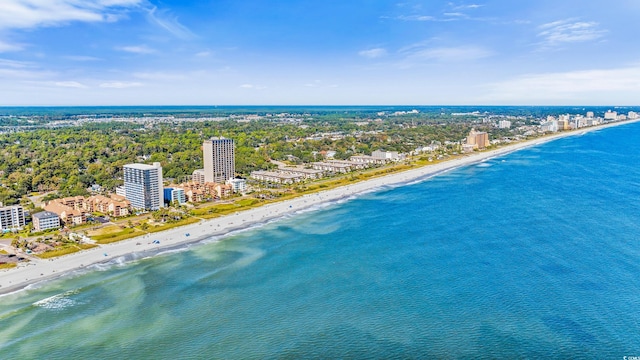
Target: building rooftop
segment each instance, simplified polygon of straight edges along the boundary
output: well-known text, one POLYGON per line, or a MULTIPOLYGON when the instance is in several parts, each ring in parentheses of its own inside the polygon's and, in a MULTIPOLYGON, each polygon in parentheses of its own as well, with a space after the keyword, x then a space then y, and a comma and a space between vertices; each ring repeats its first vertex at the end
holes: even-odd
POLYGON ((40 212, 32 214, 32 217, 40 219, 42 219, 54 217, 58 218, 58 215, 52 212, 48 211, 42 211, 44 212, 40 212))
POLYGON ((125 168, 129 168, 141 170, 147 170, 156 169, 156 167, 152 165, 136 163, 132 164, 128 164, 124 165, 125 168))

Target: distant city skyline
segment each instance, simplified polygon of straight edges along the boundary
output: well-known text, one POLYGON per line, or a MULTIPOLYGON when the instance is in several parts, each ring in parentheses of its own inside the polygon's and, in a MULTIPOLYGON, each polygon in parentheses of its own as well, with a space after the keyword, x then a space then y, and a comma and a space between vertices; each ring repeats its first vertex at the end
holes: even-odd
POLYGON ((469 1, 408 0, 404 1, 273 1, 83 0, 3 0, 0 4, 0 106, 63 105, 393 105, 637 105, 640 94, 640 48, 636 47, 635 26, 640 10, 638 0, 603 1, 549 0, 518 2, 503 0, 469 1))

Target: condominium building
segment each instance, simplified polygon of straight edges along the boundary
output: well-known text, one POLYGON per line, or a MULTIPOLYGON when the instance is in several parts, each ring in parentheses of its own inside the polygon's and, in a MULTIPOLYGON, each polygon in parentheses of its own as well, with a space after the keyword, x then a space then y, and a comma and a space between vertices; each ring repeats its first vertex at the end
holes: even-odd
POLYGON ((206 182, 205 179, 205 173, 204 169, 197 169, 193 171, 191 180, 198 183, 203 184, 206 182))
POLYGON ((165 202, 171 204, 175 202, 178 204, 182 204, 186 203, 186 197, 184 189, 180 188, 164 188, 164 196, 165 202))
POLYGON ((490 145, 489 141, 488 134, 487 132, 480 132, 473 130, 472 130, 468 136, 467 139, 467 145, 472 145, 476 149, 483 149, 490 145))
POLYGON ((241 178, 235 178, 227 180, 226 184, 231 186, 233 190, 234 193, 244 193, 247 191, 247 187, 246 180, 241 178))
POLYGON ((226 181, 235 177, 235 157, 234 140, 222 137, 214 137, 203 142, 204 178, 205 182, 225 183, 226 181))
POLYGON ((618 116, 617 112, 609 110, 604 114, 604 119, 607 120, 617 120, 617 116, 618 116))
POLYGON ((507 120, 502 120, 498 122, 498 127, 501 129, 508 129, 510 128, 512 124, 511 121, 507 120))
POLYGON ((36 213, 32 215, 32 219, 33 225, 35 231, 43 231, 51 229, 56 229, 60 228, 61 223, 60 222, 60 217, 55 213, 48 211, 44 211, 42 212, 36 213))
POLYGON ((19 205, 13 206, 8 206, 0 208, 0 231, 5 231, 21 229, 25 226, 25 220, 24 211, 23 207, 19 205))
POLYGON ((162 169, 161 164, 156 162, 152 165, 142 164, 128 164, 123 166, 124 174, 124 184, 127 200, 131 201, 131 205, 133 209, 156 210, 164 206, 163 182, 162 169))

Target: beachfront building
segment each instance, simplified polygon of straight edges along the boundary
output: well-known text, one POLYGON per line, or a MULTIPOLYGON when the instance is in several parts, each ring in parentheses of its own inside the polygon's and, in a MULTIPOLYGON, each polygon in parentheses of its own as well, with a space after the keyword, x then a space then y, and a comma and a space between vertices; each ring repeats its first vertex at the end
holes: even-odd
POLYGON ((483 149, 490 145, 488 134, 487 132, 482 132, 471 130, 466 140, 466 145, 472 145, 474 149, 483 149))
MULTIPOLYGON (((63 199, 57 199, 49 202, 44 208, 44 210, 54 213, 58 216, 63 223, 69 226, 76 225, 80 225, 86 223, 86 217, 85 210, 81 207, 75 208, 69 205, 70 202, 58 201, 56 200, 65 200, 63 199)), ((71 204, 75 207, 75 202, 71 204)))
POLYGON ((171 188, 164 188, 164 201, 169 204, 176 203, 180 205, 186 203, 186 197, 184 189, 180 188, 173 188, 169 187, 171 188))
POLYGON ((352 165, 339 163, 325 162, 315 162, 311 164, 314 170, 319 170, 329 173, 347 173, 352 171, 352 165))
POLYGON ((609 110, 604 114, 604 119, 607 120, 617 120, 618 118, 617 112, 609 110))
POLYGON ((88 212, 97 212, 110 215, 116 217, 120 217, 129 215, 129 210, 131 203, 123 196, 112 194, 110 198, 100 195, 94 195, 86 199, 84 203, 84 209, 88 212))
POLYGON ((22 229, 25 225, 25 218, 24 211, 23 207, 19 205, 13 206, 8 206, 0 208, 0 231, 5 232, 22 229))
POLYGON ((554 119, 555 120, 548 121, 542 124, 541 124, 540 128, 542 132, 557 132, 559 128, 558 123, 558 121, 554 119))
POLYGON ((387 161, 396 161, 401 160, 399 153, 395 151, 390 151, 376 150, 372 152, 371 156, 374 158, 379 159, 383 159, 387 161))
POLYGON ((224 184, 226 181, 235 177, 235 149, 233 140, 222 137, 214 137, 203 142, 204 182, 220 183, 224 184))
POLYGON ((386 158, 376 158, 372 156, 366 155, 355 155, 350 157, 350 161, 357 163, 361 163, 367 165, 383 165, 387 162, 386 158))
POLYGON ((186 201, 191 202, 201 202, 210 199, 220 199, 228 197, 233 194, 233 189, 232 185, 207 182, 203 184, 193 181, 176 185, 172 185, 171 188, 176 189, 181 189, 184 193, 186 201))
POLYGON ((162 169, 161 164, 157 162, 152 165, 142 164, 128 164, 123 166, 124 174, 124 185, 126 193, 126 197, 130 202, 132 208, 143 210, 157 210, 164 206, 163 182, 162 169))
POLYGON ((38 232, 53 229, 58 229, 61 225, 59 216, 55 213, 48 211, 44 211, 42 212, 36 213, 32 215, 32 219, 33 225, 34 230, 38 232))
POLYGON ((558 125, 558 130, 562 130, 562 131, 571 129, 571 125, 569 120, 564 119, 560 119, 557 121, 558 125))
POLYGON ((303 181, 305 176, 297 174, 290 174, 281 172, 271 171, 253 171, 250 175, 251 178, 258 181, 274 183, 279 184, 291 184, 303 181))
POLYGON ((296 175, 300 175, 305 179, 309 179, 313 180, 322 178, 324 175, 323 171, 319 170, 302 168, 294 167, 283 167, 278 169, 278 172, 286 174, 296 175))
POLYGON ((242 178, 235 178, 227 180, 226 184, 231 186, 233 190, 234 193, 244 193, 247 191, 247 187, 246 180, 242 178))

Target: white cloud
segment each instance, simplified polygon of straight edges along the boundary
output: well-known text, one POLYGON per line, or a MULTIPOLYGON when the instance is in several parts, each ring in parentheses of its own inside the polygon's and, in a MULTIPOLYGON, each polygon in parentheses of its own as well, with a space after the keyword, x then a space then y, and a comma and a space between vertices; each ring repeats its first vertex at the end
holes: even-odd
POLYGON ((88 22, 101 22, 112 21, 119 18, 123 8, 134 7, 140 5, 144 0, 21 0, 2 0, 0 7, 0 29, 15 29, 20 28, 24 29, 45 26, 55 26, 73 21, 88 22))
POLYGON ((87 88, 87 86, 75 81, 57 81, 59 82, 55 82, 54 84, 59 87, 78 88, 87 88))
POLYGON ((10 52, 19 51, 23 49, 23 45, 5 42, 0 40, 0 53, 5 52, 10 52))
POLYGON ((199 52, 194 55, 197 57, 208 57, 212 55, 213 54, 209 51, 201 51, 203 52, 199 52))
POLYGON ((476 46, 443 47, 426 47, 418 45, 416 46, 411 46, 401 51, 407 61, 414 62, 432 61, 445 62, 460 62, 480 59, 492 56, 492 52, 484 48, 476 46))
POLYGON ((155 51, 157 50, 147 47, 149 46, 144 45, 141 45, 137 46, 127 46, 115 48, 118 50, 137 54, 149 54, 157 52, 155 51))
POLYGON ((459 5, 455 5, 455 4, 450 2, 449 5, 450 6, 455 10, 475 9, 477 9, 486 5, 478 4, 459 5))
POLYGON ((563 44, 590 41, 602 38, 607 31, 599 28, 599 24, 596 22, 588 22, 576 21, 572 19, 567 19, 544 24, 538 27, 540 31, 537 36, 543 39, 541 44, 543 48, 556 47, 563 44))
POLYGON ((397 17, 394 19, 405 21, 438 21, 438 19, 432 16, 426 15, 402 15, 397 17))
POLYGON ((119 89, 135 87, 139 87, 143 85, 142 83, 136 82, 107 82, 99 85, 99 87, 104 88, 112 88, 119 89))
POLYGON ((383 57, 387 55, 387 50, 383 48, 374 48, 370 49, 361 51, 358 53, 359 55, 370 59, 383 57))
POLYGON ((98 61, 102 59, 96 57, 90 56, 78 56, 70 55, 68 56, 64 56, 64 58, 69 60, 81 62, 94 61, 98 61))
POLYGON ((158 10, 157 7, 151 7, 147 12, 148 19, 153 23, 167 31, 172 34, 172 35, 181 39, 190 39, 196 37, 188 28, 181 24, 179 22, 177 18, 169 15, 166 11, 162 10, 158 10))
POLYGON ((640 95, 640 65, 616 69, 599 69, 554 73, 530 74, 524 75, 505 81, 489 85, 489 91, 485 100, 511 103, 564 104, 571 102, 586 102, 592 99, 599 99, 600 103, 615 103, 629 99, 637 99, 640 95))

